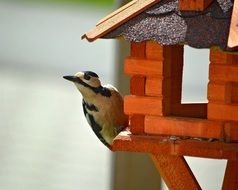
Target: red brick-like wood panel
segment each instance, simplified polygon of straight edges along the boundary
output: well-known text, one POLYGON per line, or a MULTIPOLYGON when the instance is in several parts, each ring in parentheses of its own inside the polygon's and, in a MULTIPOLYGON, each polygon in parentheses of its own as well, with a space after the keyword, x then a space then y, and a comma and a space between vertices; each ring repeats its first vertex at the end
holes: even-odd
POLYGON ((218 121, 211 121, 204 119, 187 118, 179 117, 166 117, 150 116, 146 116, 145 119, 145 133, 149 134, 170 135, 180 136, 191 137, 212 138, 219 139, 223 138, 223 123, 218 121))

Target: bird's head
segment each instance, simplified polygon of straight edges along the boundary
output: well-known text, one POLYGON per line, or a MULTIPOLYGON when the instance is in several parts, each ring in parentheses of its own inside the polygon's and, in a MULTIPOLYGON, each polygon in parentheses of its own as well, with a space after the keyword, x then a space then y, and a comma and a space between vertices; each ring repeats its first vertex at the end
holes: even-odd
POLYGON ((62 77, 68 80, 73 82, 81 93, 82 93, 83 97, 84 96, 86 92, 86 94, 90 94, 90 92, 97 92, 101 87, 101 83, 97 74, 91 71, 85 71, 81 72, 77 72, 75 75, 71 76, 64 76, 62 77))

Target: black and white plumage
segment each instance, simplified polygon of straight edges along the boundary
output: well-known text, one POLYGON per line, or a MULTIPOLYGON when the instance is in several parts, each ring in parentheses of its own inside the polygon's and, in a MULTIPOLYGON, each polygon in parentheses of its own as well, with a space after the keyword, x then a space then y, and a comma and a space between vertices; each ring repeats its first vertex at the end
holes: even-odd
POLYGON ((74 82, 77 88, 83 96, 83 100, 82 102, 84 114, 89 124, 94 132, 101 142, 109 148, 111 148, 112 142, 116 135, 126 127, 128 123, 128 117, 124 114, 123 109, 123 99, 119 92, 118 92, 116 88, 110 85, 102 85, 97 74, 91 71, 85 71, 83 72, 79 72, 72 76, 64 76, 64 78, 70 81, 74 82))

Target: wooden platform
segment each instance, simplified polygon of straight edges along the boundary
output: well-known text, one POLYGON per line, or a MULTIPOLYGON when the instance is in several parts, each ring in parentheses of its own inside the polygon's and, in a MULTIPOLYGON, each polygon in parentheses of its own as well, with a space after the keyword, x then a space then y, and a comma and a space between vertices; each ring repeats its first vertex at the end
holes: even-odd
POLYGON ((184 137, 166 136, 150 135, 133 135, 128 131, 123 131, 114 139, 112 149, 114 151, 142 152, 156 155, 159 154, 169 155, 184 156, 189 156, 207 158, 221 159, 238 160, 238 143, 227 143, 216 140, 210 142, 209 139, 203 139, 184 137))

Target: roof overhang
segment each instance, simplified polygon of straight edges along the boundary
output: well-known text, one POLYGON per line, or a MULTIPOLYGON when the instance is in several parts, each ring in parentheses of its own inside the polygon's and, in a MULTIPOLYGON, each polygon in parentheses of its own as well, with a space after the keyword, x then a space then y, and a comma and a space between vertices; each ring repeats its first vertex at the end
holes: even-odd
POLYGON ((115 11, 99 21, 95 27, 86 33, 82 36, 82 40, 84 38, 91 42, 103 36, 126 22, 132 18, 136 16, 145 10, 159 2, 161 0, 133 0, 115 11))

